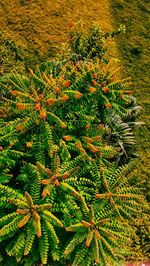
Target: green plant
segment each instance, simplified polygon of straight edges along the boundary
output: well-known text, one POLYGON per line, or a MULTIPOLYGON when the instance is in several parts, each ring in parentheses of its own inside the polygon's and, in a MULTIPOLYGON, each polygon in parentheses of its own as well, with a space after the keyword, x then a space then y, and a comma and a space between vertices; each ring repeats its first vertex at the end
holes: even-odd
POLYGON ((112 32, 108 32, 104 34, 101 32, 99 27, 95 25, 92 25, 92 26, 86 34, 83 30, 81 21, 77 21, 79 22, 73 25, 72 24, 72 28, 69 33, 68 43, 67 50, 67 55, 66 55, 66 51, 63 51, 63 57, 68 55, 68 56, 73 62, 77 62, 81 60, 88 60, 92 59, 93 60, 97 60, 97 58, 101 59, 103 62, 107 63, 109 62, 108 58, 105 57, 107 49, 105 45, 105 40, 109 38, 112 38, 117 35, 121 33, 125 33, 125 27, 124 25, 120 25, 120 26, 117 30, 112 32))
POLYGON ((131 237, 134 232, 132 225, 133 221, 141 218, 141 202, 144 208, 143 188, 141 184, 132 183, 127 175, 130 169, 129 165, 119 167, 117 164, 118 158, 122 158, 122 150, 128 155, 127 145, 134 146, 134 140, 131 131, 130 125, 127 121, 136 105, 124 79, 116 81, 111 73, 111 67, 102 63, 97 59, 75 63, 71 61, 67 62, 53 62, 39 66, 33 73, 31 69, 29 76, 25 76, 17 74, 9 74, 0 79, 3 91, 2 101, 0 139, 1 150, 0 163, 0 207, 0 244, 3 257, 7 254, 8 264, 12 259, 8 256, 13 256, 20 265, 53 264, 66 265, 67 261, 72 265, 116 265, 130 256, 130 249, 131 237), (117 133, 122 141, 111 137, 117 133))

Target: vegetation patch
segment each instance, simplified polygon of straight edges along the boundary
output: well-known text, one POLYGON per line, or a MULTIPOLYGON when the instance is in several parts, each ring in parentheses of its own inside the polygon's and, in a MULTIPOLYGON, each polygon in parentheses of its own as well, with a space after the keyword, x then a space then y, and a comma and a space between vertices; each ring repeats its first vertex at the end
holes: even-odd
POLYGON ((53 3, 41 1, 14 0, 9 3, 5 0, 1 2, 2 21, 1 44, 2 49, 1 90, 2 107, 0 113, 0 122, 1 126, 0 137, 0 184, 1 188, 0 233, 1 250, 0 257, 1 262, 6 256, 6 265, 36 265, 37 263, 59 265, 91 265, 95 263, 99 265, 118 265, 122 262, 147 255, 149 251, 149 238, 147 222, 148 214, 143 187, 147 189, 146 196, 149 200, 149 186, 147 182, 148 166, 148 141, 148 122, 148 110, 149 104, 147 86, 149 79, 147 75, 148 60, 146 47, 148 36, 148 28, 142 15, 143 10, 147 15, 149 5, 148 1, 135 2, 113 1, 111 8, 112 13, 119 14, 115 25, 125 24, 127 28, 126 36, 117 41, 121 54, 122 62, 127 78, 120 79, 113 61, 110 57, 117 55, 115 43, 111 41, 112 48, 106 56, 106 51, 109 46, 109 39, 121 31, 102 34, 97 26, 91 30, 89 34, 85 33, 89 27, 91 20, 100 24, 102 29, 112 30, 107 0, 105 4, 83 1, 67 1, 62 3, 58 0, 53 3), (133 158, 137 158, 133 128, 138 142, 138 152, 142 157, 137 164, 141 167, 133 169, 129 163, 133 158), (85 32, 74 31, 74 24, 80 17, 83 21, 85 32), (140 109, 133 92, 143 108, 140 117, 144 124, 135 121, 140 109), (69 50, 66 44, 68 30, 70 31, 69 50), (134 82, 131 90, 130 75, 134 82), (135 22, 140 22, 138 30, 135 26, 135 22), (141 125, 141 129, 134 129, 135 125, 141 125), (100 10, 102 17, 99 16, 97 10, 100 10), (107 38, 107 46, 103 46, 107 38))
MULTIPOLYGON (((138 168, 135 169, 132 174, 134 176, 138 175, 141 180, 145 183, 145 187, 147 188, 147 193, 146 191, 148 202, 150 199, 150 193, 149 195, 150 187, 149 175, 150 173, 150 166, 149 162, 150 158, 150 136, 149 132, 150 126, 150 117, 149 113, 150 107, 149 86, 150 82, 149 67, 150 69, 149 50, 149 15, 150 5, 149 1, 144 0, 136 1, 121 1, 115 0, 111 2, 111 11, 112 17, 111 17, 115 27, 118 25, 123 24, 126 26, 126 34, 121 36, 118 40, 116 40, 118 49, 120 53, 121 64, 123 65, 122 70, 125 76, 130 76, 133 82, 133 87, 132 89, 138 101, 142 108, 140 115, 140 119, 146 124, 141 127, 135 131, 137 143, 137 148, 140 158, 138 164, 138 168)), ((149 251, 147 249, 143 249, 148 255, 149 251)), ((144 238, 146 239, 148 234, 148 229, 146 234, 144 238)), ((141 227, 140 231, 144 232, 145 230, 141 227)))

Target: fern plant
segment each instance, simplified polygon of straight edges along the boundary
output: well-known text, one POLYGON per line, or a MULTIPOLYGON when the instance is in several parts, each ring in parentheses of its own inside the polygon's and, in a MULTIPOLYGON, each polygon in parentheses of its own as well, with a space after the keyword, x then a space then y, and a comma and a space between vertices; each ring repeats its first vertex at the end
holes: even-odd
POLYGON ((115 165, 104 167, 102 162, 93 160, 88 163, 87 157, 82 156, 76 157, 73 161, 69 161, 60 165, 57 153, 52 160, 52 164, 54 171, 37 162, 36 166, 27 163, 17 179, 22 187, 30 192, 25 191, 23 196, 19 191, 21 189, 13 189, 5 185, 0 185, 1 190, 1 205, 3 208, 0 221, 1 227, 0 231, 1 241, 5 243, 5 250, 9 256, 15 256, 17 261, 21 263, 30 260, 35 248, 38 247, 39 253, 32 263, 36 263, 41 260, 44 265, 52 261, 59 260, 63 264, 66 258, 74 265, 83 265, 87 260, 90 266, 95 262, 99 265, 112 265, 120 261, 128 250, 127 246, 130 242, 130 236, 133 232, 131 225, 132 221, 138 216, 139 220, 141 216, 139 203, 144 202, 141 188, 134 185, 130 185, 129 180, 122 175, 126 173, 128 167, 118 169, 115 165), (84 164, 84 171, 78 167, 84 164), (67 232, 74 232, 74 234, 69 236, 67 232), (62 243, 58 240, 63 236, 62 243), (23 257, 29 255, 28 260, 23 257), (122 244, 122 252, 119 250, 122 244), (24 186, 25 181, 28 185, 24 186), (63 246, 66 245, 65 251, 63 246), (10 239, 9 243, 6 239, 10 239), (81 250, 83 251, 82 257, 81 250))
POLYGON ((51 204, 47 204, 40 202, 42 204, 34 204, 33 199, 28 192, 25 192, 25 196, 24 196, 10 188, 5 186, 1 185, 1 191, 2 195, 6 195, 5 198, 2 198, 3 202, 11 209, 14 209, 13 205, 17 206, 17 210, 14 212, 5 214, 1 219, 1 225, 2 227, 0 231, 1 241, 9 238, 13 239, 6 247, 6 251, 9 256, 15 256, 17 261, 17 262, 21 261, 23 255, 26 256, 30 253, 31 249, 37 245, 39 246, 39 252, 42 263, 45 264, 47 263, 48 254, 49 246, 49 242, 54 242, 51 246, 51 252, 54 253, 55 251, 55 259, 59 259, 56 255, 57 244, 60 242, 53 226, 53 223, 60 227, 63 227, 63 225, 59 219, 49 211, 51 204), (37 243, 36 237, 39 239, 37 243), (54 247, 52 251, 52 246, 54 247))
POLYGON ((131 119, 132 111, 137 109, 130 91, 127 87, 126 80, 114 80, 110 65, 106 65, 98 59, 89 61, 81 60, 77 63, 72 61, 52 62, 39 66, 27 76, 16 74, 9 74, 1 79, 2 93, 2 109, 0 115, 0 163, 0 243, 2 258, 7 255, 8 264, 12 263, 22 265, 36 265, 40 263, 47 265, 85 265, 118 265, 130 255, 130 248, 131 238, 134 233, 133 222, 141 218, 141 202, 144 208, 143 188, 141 184, 133 184, 128 177, 128 171, 131 165, 125 165, 121 155, 130 156, 130 149, 135 143, 130 124, 135 122, 131 119), (118 161, 121 161, 121 166, 117 166, 118 161))
MULTIPOLYGON (((54 63, 45 68, 44 73, 42 68, 37 69, 34 74, 31 70, 31 75, 28 77, 18 75, 11 75, 2 80, 2 85, 5 90, 5 94, 2 98, 4 102, 2 110, 6 117, 1 123, 0 141, 1 145, 6 144, 10 146, 14 145, 20 151, 24 151, 25 147, 32 150, 35 155, 40 156, 38 151, 39 147, 41 150, 40 154, 47 152, 51 156, 56 146, 62 147, 62 150, 68 150, 69 157, 69 149, 82 153, 88 150, 99 151, 100 147, 109 136, 109 132, 114 130, 105 126, 112 116, 108 114, 108 109, 118 114, 121 120, 128 112, 127 108, 132 102, 129 96, 129 92, 125 90, 125 83, 116 82, 112 80, 108 67, 103 65, 98 61, 96 63, 90 62, 81 62, 77 69, 74 63, 60 64, 54 63), (41 140, 46 137, 46 142, 41 140), (72 104, 74 101, 75 105, 72 104)), ((125 135, 130 135, 130 128, 128 124, 128 131, 125 127, 125 135)), ((134 144, 133 136, 130 142, 130 144, 134 144)), ((38 161, 43 159, 37 157, 38 161)), ((114 125, 110 126, 114 128, 114 125)))

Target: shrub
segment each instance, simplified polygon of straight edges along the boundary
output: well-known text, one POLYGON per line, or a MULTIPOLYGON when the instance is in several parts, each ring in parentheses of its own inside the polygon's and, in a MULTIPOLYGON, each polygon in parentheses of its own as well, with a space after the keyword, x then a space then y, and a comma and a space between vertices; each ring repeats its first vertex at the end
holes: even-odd
POLYGON ((134 233, 133 221, 141 218, 141 203, 144 204, 143 189, 141 185, 130 182, 130 178, 127 174, 131 169, 130 164, 126 164, 133 155, 132 150, 135 143, 132 132, 132 128, 138 107, 135 100, 126 84, 126 80, 115 80, 110 70, 110 65, 105 65, 98 59, 94 61, 89 59, 76 62, 53 62, 41 65, 33 73, 32 69, 29 76, 14 74, 7 75, 1 79, 3 91, 2 101, 0 139, 0 234, 1 260, 7 255, 8 265, 18 263, 22 265, 50 264, 55 265, 90 265, 117 265, 131 254, 130 249, 131 238, 134 233))
POLYGON ((120 25, 120 27, 115 31, 111 32, 107 32, 103 34, 98 26, 93 24, 89 30, 85 33, 83 27, 82 22, 78 20, 78 23, 72 25, 70 32, 69 30, 68 38, 68 42, 65 46, 65 50, 63 47, 63 52, 62 56, 64 59, 69 58, 70 61, 76 62, 80 60, 94 60, 101 59, 102 62, 108 63, 110 61, 109 60, 106 56, 107 49, 105 43, 106 39, 111 38, 112 38, 118 35, 118 34, 125 33, 125 25, 120 25))

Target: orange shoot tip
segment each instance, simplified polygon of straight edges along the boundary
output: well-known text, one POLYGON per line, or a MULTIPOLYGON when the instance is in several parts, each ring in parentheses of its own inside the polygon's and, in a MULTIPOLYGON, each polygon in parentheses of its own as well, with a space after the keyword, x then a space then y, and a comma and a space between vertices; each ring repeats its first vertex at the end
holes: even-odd
POLYGON ((96 91, 96 89, 92 87, 89 87, 88 90, 90 93, 95 93, 96 91))
POLYGON ((91 83, 93 84, 91 85, 97 86, 97 82, 94 80, 93 79, 91 83))
POLYGON ((63 87, 66 88, 70 86, 71 82, 70 80, 67 80, 63 82, 63 87))

